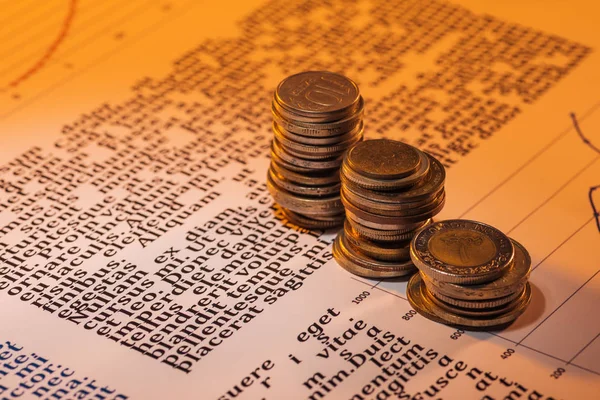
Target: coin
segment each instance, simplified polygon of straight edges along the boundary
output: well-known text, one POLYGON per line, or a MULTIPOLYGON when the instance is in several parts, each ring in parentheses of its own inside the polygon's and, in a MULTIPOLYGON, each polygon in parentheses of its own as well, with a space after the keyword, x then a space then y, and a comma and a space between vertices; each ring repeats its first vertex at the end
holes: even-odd
POLYGON ((480 301, 500 298, 511 295, 521 289, 527 281, 531 270, 531 259, 527 251, 524 246, 515 240, 511 239, 514 249, 514 260, 505 273, 496 279, 486 283, 471 285, 462 285, 455 283, 439 281, 426 276, 423 277, 428 287, 430 282, 440 292, 447 296, 466 301, 480 301))
POLYGON ((411 244, 411 257, 416 266, 427 275, 438 281, 466 284, 474 284, 492 281, 502 275, 512 263, 514 255, 514 247, 509 238, 497 229, 479 222, 466 220, 439 221, 427 226, 416 234, 411 244))
POLYGON ((343 206, 338 195, 314 198, 304 197, 296 195, 277 186, 268 175, 267 180, 267 187, 274 200, 281 206, 290 210, 304 215, 323 216, 332 216, 337 215, 343 212, 343 206))
POLYGON ((398 204, 425 201, 438 195, 444 187, 445 179, 445 169, 441 163, 433 156, 427 155, 430 164, 430 168, 427 176, 419 183, 404 190, 396 191, 378 191, 362 188, 341 175, 341 181, 347 191, 377 203, 379 209, 396 209, 398 204))
POLYGON ((343 222, 344 218, 344 214, 334 215, 328 220, 322 220, 310 218, 294 212, 288 209, 282 207, 283 213, 288 220, 294 224, 305 228, 312 229, 328 229, 333 228, 339 226, 343 222))
POLYGON ((318 160, 308 160, 299 158, 299 157, 290 155, 289 152, 285 152, 281 147, 276 138, 274 137, 271 148, 273 153, 288 164, 303 168, 308 171, 322 169, 330 169, 339 167, 341 165, 343 157, 342 155, 330 159, 318 160))
POLYGON ((339 170, 335 169, 329 170, 325 170, 307 173, 299 173, 290 170, 285 167, 281 166, 272 159, 270 167, 273 171, 288 180, 299 184, 323 186, 324 185, 331 185, 339 183, 339 170))
POLYGON ((346 220, 344 224, 345 237, 348 244, 367 256, 372 258, 384 261, 405 261, 410 260, 410 240, 391 242, 378 242, 364 237, 354 230, 350 223, 346 220))
POLYGON ((282 136, 294 142, 307 145, 322 146, 343 142, 356 136, 363 128, 362 120, 359 119, 359 121, 352 129, 343 131, 341 134, 332 134, 318 137, 299 134, 291 131, 277 122, 273 121, 275 131, 279 132, 282 136))
POLYGON ((358 195, 350 189, 347 184, 344 184, 342 189, 344 193, 344 195, 351 203, 367 210, 378 210, 378 212, 384 214, 387 212, 395 212, 418 208, 426 205, 432 202, 444 192, 443 187, 442 190, 431 197, 424 200, 413 202, 384 203, 370 199, 362 195, 358 195))
MULTIPOLYGON (((396 209, 380 209, 378 204, 371 204, 367 205, 363 199, 354 195, 348 191, 345 185, 342 185, 341 192, 344 201, 346 201, 350 204, 363 212, 385 217, 393 218, 394 217, 402 218, 411 217, 417 215, 421 215, 431 211, 437 209, 439 205, 444 203, 446 197, 444 189, 439 193, 437 197, 430 199, 426 202, 412 203, 408 203, 409 207, 404 207, 405 203, 400 203, 396 209)), ((363 218, 368 218, 368 216, 363 216, 363 218)))
POLYGON ((445 202, 445 197, 441 198, 438 202, 434 203, 429 207, 422 209, 422 213, 403 216, 385 216, 366 211, 355 206, 346 199, 343 192, 340 192, 341 200, 345 208, 348 215, 351 215, 352 219, 362 224, 372 228, 379 228, 386 225, 388 230, 399 229, 408 224, 412 224, 421 222, 431 218, 439 213, 443 207, 445 202))
POLYGON ((344 268, 350 272, 357 275, 370 278, 380 278, 405 276, 412 273, 415 269, 414 265, 410 261, 402 263, 392 262, 384 262, 372 259, 362 254, 358 253, 351 248, 346 241, 343 229, 335 239, 333 247, 333 255, 337 262, 344 268))
POLYGON ((475 300, 471 299, 467 300, 459 299, 444 294, 440 289, 429 281, 423 274, 422 278, 429 292, 437 299, 452 306, 468 309, 476 309, 493 308, 501 306, 511 302, 520 296, 524 288, 525 284, 517 288, 515 292, 505 296, 501 297, 483 300, 475 300))
POLYGON ((429 163, 429 159, 425 153, 419 152, 420 161, 419 166, 416 172, 403 178, 395 179, 373 179, 362 175, 358 172, 352 169, 347 162, 347 157, 342 164, 341 174, 349 180, 359 186, 369 189, 379 191, 389 191, 402 189, 414 185, 424 178, 428 172, 430 164, 429 163))
POLYGON ((318 197, 334 195, 339 195, 340 185, 342 185, 339 182, 335 184, 322 186, 312 185, 303 185, 292 182, 280 175, 272 169, 269 169, 268 173, 270 178, 276 186, 284 189, 292 193, 313 197, 318 197))
POLYGON ((353 113, 349 114, 346 118, 331 122, 313 123, 295 120, 288 120, 279 114, 275 108, 271 109, 274 120, 277 124, 286 130, 302 136, 318 138, 340 135, 352 130, 362 121, 364 106, 364 102, 361 97, 357 110, 353 113))
POLYGON ((442 319, 434 312, 432 307, 425 299, 421 297, 420 290, 420 282, 414 277, 418 277, 419 273, 415 274, 409 279, 406 290, 407 299, 409 303, 413 308, 419 314, 432 321, 438 323, 447 324, 447 322, 442 319))
POLYGON ((267 178, 267 187, 275 201, 283 208, 290 221, 309 229, 323 229, 343 222, 344 211, 339 196, 340 184, 339 167, 348 148, 363 139, 363 123, 364 101, 355 83, 351 80, 341 75, 325 71, 307 71, 287 77, 278 86, 274 93, 271 108, 273 119, 273 138, 271 146, 271 161, 267 178))
POLYGON ((363 138, 363 124, 361 123, 356 131, 349 132, 353 134, 345 139, 344 140, 329 144, 317 144, 313 143, 309 144, 300 143, 285 136, 275 123, 273 125, 273 130, 278 143, 287 149, 300 154, 299 155, 303 157, 312 157, 328 158, 339 155, 341 153, 346 151, 349 147, 363 138))
POLYGON ((431 219, 420 223, 410 225, 406 225, 403 229, 391 230, 376 229, 365 226, 353 220, 351 217, 347 216, 347 219, 357 234, 368 239, 389 242, 397 242, 412 239, 417 230, 418 230, 427 224, 431 222, 431 219))
POLYGON ((399 141, 384 139, 376 139, 363 142, 352 147, 347 153, 346 160, 348 167, 362 175, 374 179, 384 180, 404 178, 416 172, 420 165, 421 159, 419 151, 415 148, 399 141))
POLYGON ((517 300, 513 302, 511 307, 502 314, 490 316, 472 317, 461 316, 443 309, 429 299, 426 291, 426 287, 422 279, 420 274, 414 274, 409 281, 407 287, 407 298, 415 310, 426 317, 433 316, 435 321, 455 326, 464 327, 468 329, 473 328, 479 329, 483 328, 488 329, 508 324, 512 322, 522 314, 530 303, 531 299, 531 287, 527 284, 521 297, 517 300))
POLYGON ((275 101, 285 109, 306 115, 329 115, 347 111, 357 104, 360 97, 359 89, 353 81, 342 75, 326 71, 306 71, 288 77, 281 82, 275 91, 275 101))

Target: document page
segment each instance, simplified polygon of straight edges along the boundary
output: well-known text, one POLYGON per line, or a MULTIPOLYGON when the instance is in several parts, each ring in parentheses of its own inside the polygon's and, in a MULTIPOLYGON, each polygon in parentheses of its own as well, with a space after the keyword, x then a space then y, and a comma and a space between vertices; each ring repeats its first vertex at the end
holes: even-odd
POLYGON ((0 1, 0 399, 597 399, 600 395, 600 107, 598 6, 594 2, 526 1, 493 2, 424 0, 313 1, 53 0, 0 1), (272 130, 271 101, 275 87, 285 77, 308 69, 339 72, 356 81, 365 100, 365 139, 390 138, 404 141, 432 154, 446 166, 446 205, 436 219, 465 218, 493 225, 525 246, 532 257, 532 303, 515 323, 499 331, 467 331, 435 323, 417 314, 406 299, 406 279, 374 280, 353 276, 338 265, 331 254, 336 230, 306 230, 289 222, 266 188, 272 130))

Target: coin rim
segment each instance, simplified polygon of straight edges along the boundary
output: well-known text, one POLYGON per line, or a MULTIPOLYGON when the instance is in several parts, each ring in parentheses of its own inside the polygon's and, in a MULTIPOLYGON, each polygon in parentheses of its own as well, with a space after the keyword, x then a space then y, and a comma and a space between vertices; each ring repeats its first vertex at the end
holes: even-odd
POLYGON ((476 221, 461 219, 452 219, 450 220, 438 221, 425 227, 416 233, 411 243, 411 257, 416 266, 428 275, 439 281, 468 284, 482 283, 497 278, 510 266, 514 257, 514 248, 511 239, 495 227, 476 221), (430 251, 428 245, 433 235, 446 229, 460 229, 450 224, 463 224, 482 227, 493 233, 493 237, 487 236, 495 243, 496 253, 490 261, 475 266, 467 267, 454 266, 437 259, 430 251))
MULTIPOLYGON (((382 138, 378 139, 366 140, 351 147, 348 151, 346 158, 348 165, 352 170, 357 171, 362 175, 369 178, 379 180, 383 180, 400 179, 413 174, 419 169, 422 159, 420 152, 417 148, 403 142, 382 138), (417 161, 413 166, 400 172, 383 174, 376 171, 370 171, 364 168, 364 163, 356 162, 360 160, 353 160, 353 153, 359 150, 361 146, 367 146, 383 142, 389 145, 399 145, 403 150, 398 152, 398 156, 406 157, 406 153, 411 152, 412 154, 417 156, 417 161)), ((376 149, 370 151, 377 151, 376 149)))

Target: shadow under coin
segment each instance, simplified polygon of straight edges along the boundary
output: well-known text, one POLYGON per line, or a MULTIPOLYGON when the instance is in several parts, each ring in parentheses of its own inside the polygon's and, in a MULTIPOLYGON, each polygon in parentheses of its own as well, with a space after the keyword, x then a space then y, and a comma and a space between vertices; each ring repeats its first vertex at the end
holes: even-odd
POLYGON ((510 324, 510 329, 518 330, 518 329, 530 327, 531 328, 537 324, 544 313, 546 306, 545 298, 543 293, 537 286, 530 282, 532 296, 530 304, 526 310, 514 323, 510 324))

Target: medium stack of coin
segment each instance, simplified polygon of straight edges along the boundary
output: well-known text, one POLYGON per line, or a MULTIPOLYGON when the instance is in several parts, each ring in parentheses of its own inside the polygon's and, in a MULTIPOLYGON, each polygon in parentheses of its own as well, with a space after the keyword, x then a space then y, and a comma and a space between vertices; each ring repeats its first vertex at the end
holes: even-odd
POLYGON ((445 201, 445 171, 443 165, 432 156, 402 142, 385 139, 363 141, 351 147, 343 161, 341 172, 341 200, 346 210, 346 220, 344 228, 337 237, 333 249, 334 256, 340 265, 352 273, 366 277, 379 278, 404 276, 414 272, 415 268, 411 260, 409 251, 410 241, 417 231, 431 222, 431 218, 441 211, 445 201))
POLYGON ((273 125, 274 136, 271 149, 271 162, 266 183, 271 194, 291 222, 306 228, 327 228, 340 225, 344 220, 344 210, 340 197, 340 182, 339 169, 344 155, 348 148, 363 139, 363 117, 364 102, 356 84, 345 76, 325 71, 309 71, 293 75, 283 80, 276 89, 272 103, 273 125))
POLYGON ((410 255, 419 272, 410 279, 407 289, 407 298, 416 311, 432 320, 450 325, 471 329, 490 329, 508 325, 524 312, 531 299, 531 289, 528 281, 531 265, 531 259, 526 249, 519 243, 505 235, 497 229, 479 222, 467 220, 448 220, 434 223, 426 227, 416 234, 410 245, 410 255))

